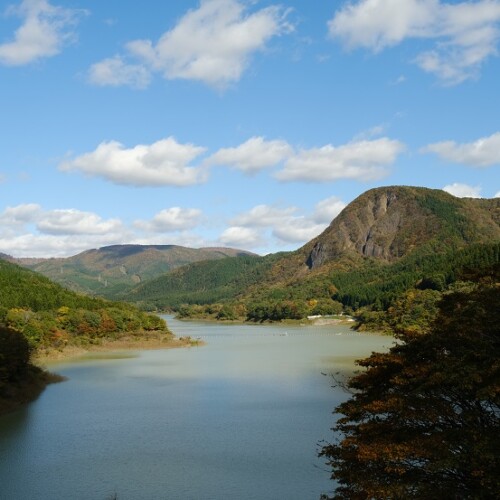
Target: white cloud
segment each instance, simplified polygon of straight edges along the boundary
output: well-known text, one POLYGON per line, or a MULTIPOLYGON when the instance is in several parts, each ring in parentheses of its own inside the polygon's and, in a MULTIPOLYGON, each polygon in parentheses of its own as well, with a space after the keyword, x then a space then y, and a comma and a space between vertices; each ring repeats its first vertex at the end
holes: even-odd
POLYGON ((436 42, 432 49, 416 55, 415 62, 425 71, 436 74, 444 84, 456 84, 478 75, 481 65, 488 57, 497 55, 497 45, 500 34, 500 0, 481 0, 473 2, 445 3, 438 0, 361 0, 356 3, 349 3, 337 11, 335 15, 328 25, 331 37, 340 39, 348 48, 363 47, 377 52, 400 43, 409 38, 426 39, 436 42))
POLYGON ((76 254, 91 248, 97 248, 108 245, 116 244, 120 244, 128 240, 126 235, 119 233, 113 233, 88 236, 90 235, 53 235, 29 233, 25 233, 12 237, 5 237, 0 234, 0 251, 11 255, 15 257, 38 257, 42 258, 53 257, 65 257, 76 254))
POLYGON ((39 232, 47 234, 58 235, 90 235, 112 233, 110 232, 121 230, 122 224, 120 220, 116 219, 104 220, 95 213, 82 211, 74 209, 67 209, 45 210, 38 204, 31 203, 29 204, 23 204, 13 207, 6 207, 4 211, 0 214, 0 222, 4 235, 7 228, 22 232, 27 226, 34 225, 39 232))
POLYGON ((363 181, 379 179, 387 174, 387 167, 394 162, 398 154, 404 150, 404 146, 401 142, 384 137, 376 140, 363 140, 336 147, 329 144, 320 148, 315 148, 301 151, 286 161, 284 169, 276 174, 277 178, 284 181, 302 180, 319 182, 334 181, 340 179, 353 179, 363 181))
POLYGON ((71 209, 45 210, 38 204, 23 204, 13 207, 7 207, 0 215, 0 252, 8 253, 16 257, 39 257, 68 256, 87 249, 104 245, 122 243, 130 238, 130 234, 118 219, 111 219, 105 220, 93 213, 71 209))
POLYGON ((490 136, 481 138, 471 143, 459 144, 453 141, 445 141, 431 144, 422 149, 421 152, 426 153, 435 153, 442 159, 449 162, 463 164, 475 167, 488 167, 494 165, 500 165, 500 132, 496 132, 490 136))
POLYGON ((222 148, 214 154, 207 160, 208 164, 219 165, 227 165, 248 173, 253 173, 266 168, 274 166, 286 159, 292 154, 292 148, 286 141, 278 140, 267 141, 262 137, 252 137, 244 143, 235 148, 222 148))
POLYGON ((297 207, 280 208, 268 205, 257 205, 247 212, 241 214, 231 220, 234 232, 238 234, 249 234, 256 235, 256 232, 242 232, 245 228, 254 230, 259 227, 262 238, 266 230, 270 230, 270 234, 282 242, 289 243, 304 243, 320 234, 346 205, 338 198, 334 196, 319 202, 316 206, 313 215, 296 215, 297 207))
POLYGON ((387 124, 378 124, 355 135, 352 142, 358 142, 372 139, 376 137, 379 137, 385 133, 387 128, 387 124))
POLYGON ((199 224, 202 213, 199 209, 185 209, 178 207, 171 207, 161 211, 155 215, 151 221, 136 221, 135 226, 144 230, 157 233, 177 231, 180 231, 194 228, 199 224))
POLYGON ((325 223, 329 224, 346 206, 346 204, 336 196, 333 196, 328 198, 317 203, 313 216, 313 220, 318 223, 325 223))
POLYGON ((219 239, 222 244, 232 247, 241 248, 257 248, 264 242, 258 230, 252 228, 236 226, 232 226, 224 230, 219 239))
POLYGON ((35 221, 41 212, 41 208, 39 204, 23 204, 13 207, 7 207, 0 215, 0 225, 4 226, 4 230, 6 226, 17 226, 31 223, 35 221))
MULTIPOLYGON (((131 41, 126 46, 129 58, 134 58, 148 71, 161 72, 166 79, 180 79, 197 80, 214 87, 221 88, 239 80, 247 67, 253 54, 264 49, 271 38, 287 33, 293 29, 287 19, 288 11, 279 6, 270 6, 248 14, 245 4, 237 0, 202 0, 198 9, 190 10, 182 17, 174 28, 164 33, 156 43, 148 39, 131 41)), ((133 79, 108 77, 93 79, 94 83, 116 85, 118 81, 128 85, 135 83, 133 79)), ((130 70, 127 64, 118 66, 117 70, 128 74, 130 70)), ((112 69, 108 62, 105 70, 112 69)), ((133 73, 137 72, 136 65, 133 73)))
POLYGON ((236 226, 257 227, 270 227, 281 224, 285 220, 289 219, 297 210, 295 207, 279 208, 267 205, 257 205, 247 212, 239 215, 232 220, 231 223, 236 226))
POLYGON ((466 184, 458 183, 452 183, 454 184, 447 185, 443 187, 443 190, 457 197, 480 198, 481 186, 471 186, 466 184))
POLYGON ((494 196, 494 198, 500 198, 500 191, 498 191, 494 196))
POLYGON ((126 85, 135 88, 141 89, 145 88, 149 85, 151 78, 151 73, 147 68, 141 65, 125 63, 119 55, 114 57, 106 59, 92 65, 89 71, 89 79, 90 83, 101 86, 121 86, 126 85))
POLYGON ((95 213, 81 211, 74 209, 58 209, 43 213, 39 218, 37 224, 37 228, 41 233, 55 235, 90 235, 107 234, 121 230, 122 225, 121 221, 117 219, 104 220, 95 213))
POLYGON ((283 241, 291 243, 304 243, 317 236, 326 228, 325 224, 314 224, 309 218, 303 217, 295 217, 278 226, 273 229, 273 235, 283 241))
POLYGON ((64 162, 60 164, 59 168, 64 171, 71 171, 76 170, 92 176, 98 176, 117 184, 140 186, 161 186, 165 185, 184 186, 200 183, 206 180, 206 170, 189 166, 190 162, 206 150, 205 148, 189 144, 180 144, 172 136, 149 145, 138 145, 132 148, 128 149, 117 141, 103 142, 93 151, 64 162))
POLYGON ((75 35, 70 29, 85 11, 70 9, 52 5, 47 0, 23 0, 19 7, 11 7, 6 13, 17 15, 23 19, 23 24, 15 31, 13 40, 0 44, 0 63, 13 66, 28 64, 42 58, 51 57, 60 53, 64 45, 74 39, 75 35))

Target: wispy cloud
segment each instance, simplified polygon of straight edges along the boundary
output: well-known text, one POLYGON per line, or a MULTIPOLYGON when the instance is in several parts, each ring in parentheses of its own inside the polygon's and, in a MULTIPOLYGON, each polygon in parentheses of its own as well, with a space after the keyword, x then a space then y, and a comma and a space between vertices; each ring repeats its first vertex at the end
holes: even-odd
POLYGON ((133 88, 142 89, 146 88, 150 84, 151 78, 151 73, 149 69, 139 64, 129 64, 124 62, 121 56, 116 56, 111 58, 105 59, 91 66, 88 76, 90 83, 103 86, 111 86, 115 87, 122 86, 128 86, 133 88))
POLYGON ((364 48, 378 52, 412 38, 428 40, 435 43, 431 49, 414 55, 414 62, 424 71, 435 74, 445 85, 453 85, 478 76, 482 64, 490 57, 497 55, 497 47, 500 34, 500 0, 487 0, 447 3, 436 0, 361 0, 355 3, 348 3, 338 10, 328 24, 330 36, 341 41, 348 48, 364 48))
POLYGON ((26 65, 40 59, 54 56, 58 54, 66 44, 74 40, 76 35, 73 29, 83 14, 87 14, 85 10, 69 9, 54 5, 45 0, 23 0, 19 6, 9 8, 6 13, 22 18, 22 24, 15 32, 11 40, 0 44, 0 63, 5 65, 14 66, 26 65))
POLYGON ((287 19, 289 11, 279 6, 270 6, 248 14, 246 4, 237 0, 203 0, 197 9, 189 10, 179 21, 175 27, 163 34, 156 43, 149 39, 133 40, 126 44, 126 55, 118 55, 95 64, 90 68, 89 75, 90 82, 97 85, 129 85, 135 87, 142 87, 148 84, 149 73, 161 73, 165 79, 182 79, 199 81, 216 88, 224 88, 240 79, 250 62, 252 56, 257 52, 263 50, 272 38, 292 31, 293 27, 287 19))

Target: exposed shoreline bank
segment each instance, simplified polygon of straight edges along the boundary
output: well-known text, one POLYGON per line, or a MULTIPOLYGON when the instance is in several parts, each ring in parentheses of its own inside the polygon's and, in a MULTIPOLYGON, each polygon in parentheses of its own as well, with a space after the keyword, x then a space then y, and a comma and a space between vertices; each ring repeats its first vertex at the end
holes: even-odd
POLYGON ((192 347, 204 345, 203 342, 186 337, 161 336, 155 335, 146 336, 142 335, 139 337, 129 336, 118 339, 104 339, 97 344, 91 344, 83 346, 68 345, 59 349, 53 348, 49 348, 37 351, 32 357, 32 363, 36 365, 44 368, 49 365, 53 365, 63 361, 69 361, 84 358, 90 354, 95 353, 110 353, 124 351, 131 351, 154 350, 192 347))

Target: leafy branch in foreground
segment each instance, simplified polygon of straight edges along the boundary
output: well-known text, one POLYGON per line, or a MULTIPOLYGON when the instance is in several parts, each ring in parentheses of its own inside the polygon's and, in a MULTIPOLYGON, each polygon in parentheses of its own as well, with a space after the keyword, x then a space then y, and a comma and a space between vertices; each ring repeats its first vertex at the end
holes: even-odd
POLYGON ((399 332, 400 341, 386 353, 375 353, 358 364, 367 369, 353 377, 347 385, 355 394, 335 409, 341 416, 333 429, 339 437, 337 442, 323 446, 320 455, 326 458, 337 486, 331 498, 496 498, 500 489, 500 468, 498 454, 500 446, 500 290, 499 284, 481 284, 475 291, 459 291, 445 296, 440 304, 440 311, 429 333, 399 332))

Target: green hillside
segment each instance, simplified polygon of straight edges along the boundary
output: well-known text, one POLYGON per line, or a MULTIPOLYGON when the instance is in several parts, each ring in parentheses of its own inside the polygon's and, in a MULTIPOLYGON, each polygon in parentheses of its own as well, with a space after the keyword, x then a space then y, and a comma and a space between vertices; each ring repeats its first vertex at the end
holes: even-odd
POLYGON ((160 318, 140 311, 129 304, 108 301, 80 295, 66 289, 43 276, 11 263, 0 260, 0 324, 22 333, 27 339, 32 348, 53 347, 61 348, 69 344, 84 344, 96 342, 105 337, 116 337, 127 332, 167 331, 166 323, 160 318))
POLYGON ((190 264, 174 270, 158 278, 137 286, 127 294, 123 295, 123 299, 140 304, 143 309, 176 309, 182 304, 208 304, 235 298, 243 294, 250 288, 263 280, 275 262, 281 258, 284 254, 274 254, 266 257, 250 256, 242 256, 190 264))
POLYGON ((217 260, 242 254, 247 255, 251 253, 228 248, 206 248, 196 249, 173 245, 115 245, 89 250, 68 258, 34 259, 11 259, 12 261, 46 276, 68 289, 82 293, 99 296, 114 300, 138 284, 157 277, 171 270, 184 265, 205 260, 217 260))
MULTIPOLYGON (((180 268, 153 281, 135 288, 126 298, 147 307, 178 309, 181 303, 188 306, 210 304, 200 312, 220 318, 223 305, 225 316, 256 320, 300 319, 308 315, 337 313, 342 310, 352 312, 366 308, 376 311, 385 311, 408 290, 432 289, 441 292, 454 284, 467 269, 486 268, 498 262, 500 235, 500 199, 489 200, 457 198, 442 191, 424 188, 395 186, 367 191, 347 206, 322 234, 295 252, 248 259, 230 259, 217 263, 200 263, 180 268)), ((200 308, 191 307, 191 313, 199 316, 200 308)), ((190 308, 183 307, 183 314, 190 314, 190 308)))

